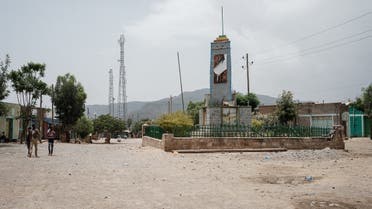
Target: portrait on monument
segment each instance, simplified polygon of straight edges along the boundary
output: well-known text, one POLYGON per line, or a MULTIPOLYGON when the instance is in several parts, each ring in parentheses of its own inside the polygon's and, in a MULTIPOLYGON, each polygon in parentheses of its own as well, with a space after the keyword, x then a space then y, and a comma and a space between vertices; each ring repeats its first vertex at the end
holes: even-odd
POLYGON ((217 54, 215 55, 214 56, 213 63, 214 79, 214 83, 226 83, 227 81, 227 58, 226 60, 227 54, 217 54))

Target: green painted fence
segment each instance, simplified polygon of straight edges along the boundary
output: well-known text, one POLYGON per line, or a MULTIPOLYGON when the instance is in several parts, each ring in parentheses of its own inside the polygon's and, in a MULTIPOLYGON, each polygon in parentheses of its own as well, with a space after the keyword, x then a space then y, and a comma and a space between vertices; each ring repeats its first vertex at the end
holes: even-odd
POLYGON ((158 139, 162 139, 162 135, 164 132, 164 131, 161 127, 152 125, 153 126, 145 126, 144 129, 144 133, 145 131, 144 135, 147 136, 158 139))
POLYGON ((220 126, 195 126, 193 130, 190 132, 189 136, 196 137, 325 137, 329 136, 331 129, 329 128, 314 127, 292 126, 271 126, 255 127, 236 125, 222 125, 220 126))
MULTIPOLYGON (((254 127, 239 125, 213 125, 205 126, 197 125, 192 127, 175 127, 172 131, 175 137, 328 137, 330 134, 331 128, 295 126, 272 126, 254 127)), ((164 131, 160 127, 156 126, 149 126, 145 128, 145 135, 160 139, 164 131)))

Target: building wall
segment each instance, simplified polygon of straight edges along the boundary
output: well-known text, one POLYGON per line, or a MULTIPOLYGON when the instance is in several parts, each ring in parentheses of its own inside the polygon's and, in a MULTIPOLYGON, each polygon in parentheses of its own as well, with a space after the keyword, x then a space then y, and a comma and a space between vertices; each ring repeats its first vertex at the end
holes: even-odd
POLYGON ((163 140, 156 139, 151 137, 145 136, 143 136, 142 139, 142 146, 149 146, 161 149, 164 149, 164 145, 163 140))
MULTIPOLYGON (((11 139, 9 140, 14 140, 19 139, 20 135, 22 131, 22 121, 18 118, 20 114, 21 109, 19 104, 9 103, 5 103, 9 110, 6 116, 1 116, 0 119, 0 134, 4 131, 7 138, 11 139)), ((38 116, 44 117, 46 112, 47 112, 47 109, 43 108, 35 108, 32 112, 33 115, 35 115, 37 121, 33 121, 38 125, 39 123, 39 118, 38 116)), ((43 128, 40 128, 43 134, 43 128)))
POLYGON ((16 118, 19 116, 20 112, 20 107, 18 104, 6 103, 5 104, 9 110, 6 116, 1 116, 0 119, 0 132, 5 132, 6 137, 10 139, 10 140, 14 139, 18 139, 18 138, 20 131, 20 120, 16 118))
MULTIPOLYGON (((298 117, 296 121, 298 125, 306 126, 323 127, 331 127, 334 125, 342 125, 346 126, 346 123, 342 119, 342 113, 349 111, 346 105, 341 103, 323 103, 319 104, 313 103, 302 103, 298 105, 298 117)), ((270 114, 274 114, 276 110, 276 105, 270 105, 266 106, 259 106, 259 113, 266 115, 270 114)))

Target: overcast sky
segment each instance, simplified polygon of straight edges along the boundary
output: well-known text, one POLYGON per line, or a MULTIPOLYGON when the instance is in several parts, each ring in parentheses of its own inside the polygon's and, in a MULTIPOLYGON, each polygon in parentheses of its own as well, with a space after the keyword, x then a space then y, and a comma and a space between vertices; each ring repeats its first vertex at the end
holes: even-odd
MULTIPOLYGON (((71 0, 56 1, 46 0, 0 0, 0 58, 4 60, 5 54, 9 54, 12 60, 11 69, 16 69, 30 61, 46 63, 46 74, 45 81, 49 84, 54 83, 58 75, 71 73, 82 83, 88 95, 87 104, 108 104, 108 70, 113 67, 114 75, 114 94, 117 98, 119 67, 119 45, 117 41, 122 32, 125 36, 125 61, 127 76, 127 91, 128 101, 149 101, 180 94, 176 52, 180 52, 184 91, 189 91, 209 87, 210 44, 221 32, 220 6, 224 5, 225 33, 231 41, 232 55, 232 89, 241 92, 246 92, 246 72, 240 67, 244 62, 241 57, 248 52, 254 63, 251 67, 251 92, 277 97, 283 89, 292 91, 296 99, 319 102, 345 101, 349 98, 353 99, 361 93, 361 89, 372 82, 372 0, 264 0, 139 0, 133 1, 125 0, 87 1, 71 0)), ((15 102, 15 98, 12 94, 7 100, 15 102)))

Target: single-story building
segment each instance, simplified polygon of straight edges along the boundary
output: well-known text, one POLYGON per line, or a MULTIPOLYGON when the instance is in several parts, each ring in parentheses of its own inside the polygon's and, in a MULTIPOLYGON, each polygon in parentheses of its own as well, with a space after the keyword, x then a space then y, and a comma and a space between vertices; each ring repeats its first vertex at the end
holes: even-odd
POLYGON ((20 120, 17 118, 20 114, 20 106, 17 104, 3 102, 7 106, 8 110, 7 114, 3 116, 0 116, 0 133, 5 132, 5 135, 8 140, 11 141, 17 140, 19 138, 20 128, 20 120))
MULTIPOLYGON (((342 120, 342 115, 344 112, 348 112, 348 108, 345 104, 341 103, 318 103, 309 102, 303 103, 298 104, 298 117, 295 124, 303 126, 320 127, 331 127, 334 125, 342 125, 346 126, 346 122, 342 120)), ((276 110, 276 105, 268 105, 264 106, 258 106, 258 112, 264 115, 274 114, 276 110)))
MULTIPOLYGON (((370 128, 372 124, 372 121, 366 117, 364 113, 343 103, 318 103, 309 102, 298 104, 298 118, 296 118, 296 124, 301 126, 322 127, 326 127, 330 128, 336 125, 340 125, 344 126, 345 134, 350 137, 366 137, 370 136, 370 128)), ((274 114, 276 110, 276 105, 264 105, 258 107, 258 112, 264 115, 274 114)))
MULTIPOLYGON (((20 114, 21 110, 21 106, 19 104, 3 102, 6 106, 7 106, 8 110, 7 114, 3 116, 0 116, 0 134, 5 131, 5 135, 8 141, 16 141, 20 138, 22 130, 22 120, 19 119, 20 114)), ((38 127, 40 122, 38 118, 45 118, 45 114, 47 113, 48 109, 44 108, 35 108, 32 112, 32 123, 36 124, 38 127)), ((44 130, 42 125, 41 130, 44 134, 44 130)))

